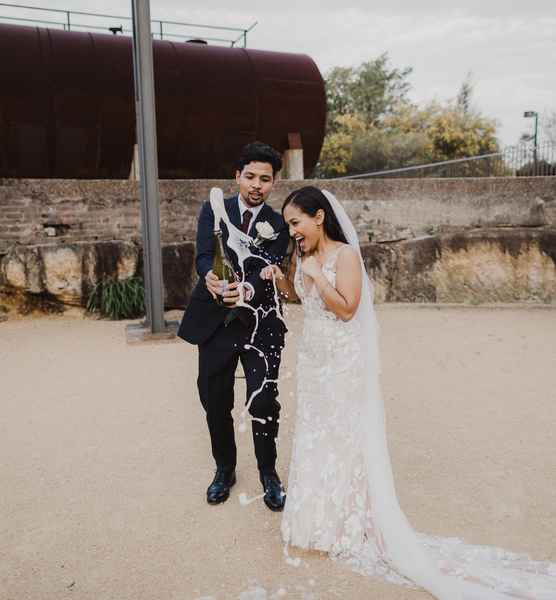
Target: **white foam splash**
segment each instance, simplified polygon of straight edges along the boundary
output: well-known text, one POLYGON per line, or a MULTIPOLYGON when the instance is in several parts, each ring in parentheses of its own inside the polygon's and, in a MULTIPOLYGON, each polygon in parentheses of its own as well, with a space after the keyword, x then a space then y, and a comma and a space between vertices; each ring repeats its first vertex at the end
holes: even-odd
MULTIPOLYGON (((266 265, 271 265, 270 261, 259 255, 253 254, 249 248, 255 242, 252 238, 237 228, 230 220, 225 208, 223 190, 215 187, 210 190, 210 202, 214 217, 214 228, 219 229, 221 220, 226 224, 228 232, 227 244, 236 254, 241 272, 241 283, 245 283, 245 274, 244 263, 246 259, 252 257, 262 261, 266 265)), ((252 311, 255 319, 255 326, 249 344, 245 344, 245 349, 253 349, 263 358, 265 365, 265 375, 269 372, 268 362, 263 352, 253 345, 260 321, 273 313, 286 325, 280 310, 279 294, 274 273, 272 277, 274 306, 266 310, 261 307, 255 308, 245 302, 241 292, 236 306, 245 308, 252 311)), ((239 432, 244 433, 247 429, 247 415, 254 399, 259 395, 267 384, 279 382, 275 379, 270 379, 265 376, 260 387, 252 393, 240 415, 239 432)), ((250 419, 265 423, 264 419, 252 418, 250 419)))
POLYGON ((239 501, 242 506, 246 506, 258 500, 263 498, 265 494, 264 493, 250 498, 244 493, 240 493, 238 496, 239 501))
POLYGON ((287 558, 286 559, 286 563, 293 567, 298 568, 301 564, 301 560, 298 556, 294 559, 293 559, 289 557, 287 558))
MULTIPOLYGON (((282 598, 286 598, 289 594, 287 587, 280 587, 274 592, 270 592, 255 581, 248 584, 248 588, 239 593, 238 600, 278 600, 282 598)), ((293 594, 292 598, 296 598, 300 600, 319 600, 314 590, 308 590, 302 585, 295 585, 294 589, 292 590, 293 594)), ((217 600, 217 596, 204 596, 197 597, 193 600, 217 600)), ((316 582, 310 579, 309 586, 314 587, 316 582)), ((226 598, 230 598, 228 595, 226 598)))
POLYGON ((260 586, 256 585, 251 589, 244 592, 240 593, 239 600, 268 600, 268 596, 266 590, 260 586))
POLYGON ((285 562, 291 566, 298 568, 301 564, 301 559, 298 557, 294 558, 290 557, 288 549, 288 543, 285 543, 284 547, 283 548, 283 553, 285 557, 285 562))
MULTIPOLYGON (((275 592, 270 594, 266 589, 257 584, 250 586, 248 589, 240 593, 238 600, 278 600, 288 596, 288 590, 283 587, 278 588, 275 592)), ((294 597, 303 600, 317 600, 317 596, 311 591, 307 592, 300 586, 296 586, 293 598, 294 597), (300 591, 302 593, 302 597, 298 596, 300 591)), ((217 600, 216 596, 205 596, 196 598, 193 600, 217 600)))

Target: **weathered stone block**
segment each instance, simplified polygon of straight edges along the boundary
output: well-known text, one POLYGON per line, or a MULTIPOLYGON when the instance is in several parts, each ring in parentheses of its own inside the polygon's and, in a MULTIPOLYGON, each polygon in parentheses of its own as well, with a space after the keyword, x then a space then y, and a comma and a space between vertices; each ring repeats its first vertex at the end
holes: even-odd
POLYGON ((393 244, 370 244, 362 248, 363 255, 370 277, 375 281, 376 301, 460 303, 506 303, 513 302, 556 303, 556 231, 543 229, 509 228, 505 229, 485 229, 413 239, 393 244))
POLYGON ((84 305, 92 288, 103 277, 116 277, 121 279, 129 277, 135 273, 137 265, 137 251, 134 245, 128 242, 80 242, 72 244, 56 245, 15 246, 2 260, 0 264, 3 275, 3 284, 14 289, 35 294, 47 293, 65 304, 76 305, 84 305))
POLYGON ((194 265, 195 251, 195 245, 190 242, 164 245, 162 249, 163 277, 165 290, 164 303, 167 308, 183 308, 188 304, 191 292, 196 282, 197 278, 194 265))
MULTIPOLYGON (((141 273, 140 249, 131 242, 111 241, 113 242, 86 242, 58 245, 16 246, 0 262, 0 286, 5 288, 33 294, 47 293, 61 302, 70 305, 86 305, 90 293, 95 285, 104 278, 125 279, 141 273)), ((182 308, 186 306, 193 286, 196 280, 194 265, 195 248, 193 242, 165 245, 162 250, 165 304, 167 308, 182 308)))
POLYGON ((469 232, 466 236, 448 236, 441 238, 441 257, 430 275, 430 279, 436 291, 436 301, 443 302, 491 303, 496 302, 528 302, 549 303, 556 302, 556 264, 553 256, 556 251, 556 232, 543 232, 527 229, 497 229, 499 230, 469 232))
POLYGON ((381 303, 390 301, 393 287, 393 283, 392 279, 396 269, 397 257, 396 251, 394 246, 389 244, 374 244, 370 243, 361 245, 361 250, 364 263, 374 288, 374 298, 376 303, 381 303))

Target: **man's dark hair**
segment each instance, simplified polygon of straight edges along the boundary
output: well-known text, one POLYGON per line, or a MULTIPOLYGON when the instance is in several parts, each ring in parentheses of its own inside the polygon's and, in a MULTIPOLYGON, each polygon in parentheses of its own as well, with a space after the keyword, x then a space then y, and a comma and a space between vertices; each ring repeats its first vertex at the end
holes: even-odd
POLYGON ((271 164, 273 171, 273 177, 282 167, 281 155, 273 148, 269 145, 258 141, 256 141, 247 145, 243 148, 240 156, 237 162, 237 169, 241 172, 245 166, 251 162, 261 162, 271 164))

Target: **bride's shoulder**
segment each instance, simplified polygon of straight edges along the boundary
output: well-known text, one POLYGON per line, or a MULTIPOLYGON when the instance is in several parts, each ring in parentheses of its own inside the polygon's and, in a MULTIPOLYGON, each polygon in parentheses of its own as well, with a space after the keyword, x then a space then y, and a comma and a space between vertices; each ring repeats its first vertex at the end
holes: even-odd
POLYGON ((350 244, 344 243, 340 243, 337 248, 336 251, 338 258, 343 257, 358 257, 358 253, 350 244))
POLYGON ((348 268, 355 267, 359 268, 359 255, 355 248, 348 244, 342 243, 336 251, 336 266, 341 268, 342 270, 348 268))

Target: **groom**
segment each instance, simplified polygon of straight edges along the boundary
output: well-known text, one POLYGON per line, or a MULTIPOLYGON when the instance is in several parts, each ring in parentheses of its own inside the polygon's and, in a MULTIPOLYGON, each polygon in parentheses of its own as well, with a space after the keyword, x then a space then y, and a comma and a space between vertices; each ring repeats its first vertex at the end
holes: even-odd
MULTIPOLYGON (((232 411, 234 403, 234 379, 238 361, 242 364, 247 386, 247 399, 253 398, 249 411, 252 417, 252 433, 260 480, 264 490, 264 502, 272 511, 281 511, 285 503, 285 495, 275 467, 280 404, 277 400, 277 380, 286 327, 273 308, 275 304, 273 282, 260 279, 260 272, 266 263, 258 257, 263 256, 273 264, 281 264, 287 250, 289 238, 282 216, 265 203, 272 190, 276 174, 282 168, 281 157, 271 146, 255 141, 244 148, 237 163, 236 178, 240 193, 223 201, 230 222, 252 237, 257 238, 258 224, 266 223, 262 229, 267 239, 249 249, 255 256, 244 261, 245 283, 231 283, 223 295, 225 306, 217 305, 216 298, 221 291, 220 284, 212 269, 214 250, 214 216, 210 203, 205 201, 198 219, 196 267, 199 278, 179 328, 178 337, 198 346, 199 367, 197 380, 200 399, 206 415, 216 469, 215 477, 207 490, 207 503, 216 504, 226 501, 236 480, 236 449, 232 411), (241 296, 249 306, 258 310, 259 317, 253 342, 251 338, 257 324, 252 309, 236 306, 241 296)), ((236 271, 240 270, 235 253, 225 245, 236 271)), ((224 243, 228 239, 226 225, 221 221, 224 243)))

